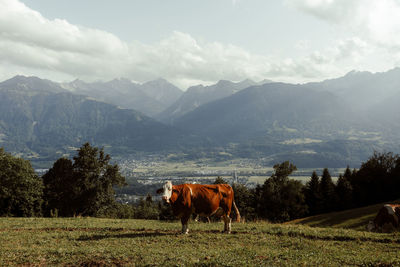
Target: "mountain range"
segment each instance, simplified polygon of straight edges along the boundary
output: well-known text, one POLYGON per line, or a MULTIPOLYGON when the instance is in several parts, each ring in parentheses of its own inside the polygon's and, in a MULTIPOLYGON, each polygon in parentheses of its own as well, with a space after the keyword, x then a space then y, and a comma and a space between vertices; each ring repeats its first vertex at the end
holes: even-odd
POLYGON ((184 92, 164 79, 159 79, 142 84, 135 83, 127 79, 121 78, 106 82, 99 82, 89 83, 79 80, 68 83, 64 83, 60 84, 61 87, 75 93, 77 93, 89 96, 97 100, 116 105, 125 108, 137 110, 148 116, 153 116, 161 112, 175 102, 184 92))
POLYGON ((125 109, 118 106, 95 100, 87 96, 71 93, 56 83, 34 77, 17 76, 0 84, 0 144, 7 150, 31 159, 52 159, 62 156, 67 156, 78 147, 87 141, 96 145, 105 147, 118 154, 139 151, 159 151, 176 149, 183 145, 185 141, 191 139, 175 128, 161 123, 135 110, 125 109))
MULTIPOLYGON (((174 120, 192 111, 201 106, 210 102, 230 96, 243 89, 257 84, 255 82, 246 78, 246 80, 236 83, 226 80, 222 80, 215 84, 214 85, 206 86, 201 85, 189 87, 185 92, 185 93, 181 95, 179 99, 162 112, 155 117, 163 122, 170 124, 174 122, 174 120)), ((263 81, 266 83, 269 81, 263 81)))
POLYGON ((122 78, 106 82, 89 83, 79 80, 68 83, 57 83, 35 77, 18 76, 0 83, 0 146, 4 146, 7 150, 31 159, 53 159, 63 155, 68 156, 72 149, 87 141, 106 148, 117 155, 124 155, 141 151, 157 153, 181 152, 189 157, 211 157, 219 153, 227 159, 234 157, 250 157, 264 159, 267 164, 273 164, 280 160, 291 160, 300 167, 334 167, 357 166, 375 151, 387 151, 400 152, 400 138, 398 134, 400 127, 400 69, 396 68, 383 73, 351 72, 342 77, 316 83, 298 84, 289 84, 266 81, 258 83, 248 80, 240 82, 221 81, 209 86, 194 86, 183 91, 163 79, 140 84, 122 78))

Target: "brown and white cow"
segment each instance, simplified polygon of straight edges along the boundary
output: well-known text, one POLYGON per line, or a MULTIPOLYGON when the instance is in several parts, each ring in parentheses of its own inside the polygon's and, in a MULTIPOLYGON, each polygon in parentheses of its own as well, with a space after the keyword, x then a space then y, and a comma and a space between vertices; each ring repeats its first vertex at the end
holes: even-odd
POLYGON ((400 224, 400 204, 385 204, 379 211, 377 215, 374 220, 369 222, 368 226, 368 230, 371 231, 385 232, 389 232, 397 228, 399 228, 400 224))
POLYGON ((229 233, 231 232, 231 220, 230 216, 232 203, 237 215, 237 221, 240 221, 240 215, 234 200, 234 193, 232 187, 226 184, 205 185, 195 184, 190 184, 172 185, 171 181, 167 181, 162 188, 158 189, 157 193, 162 195, 162 200, 170 204, 175 216, 181 219, 182 227, 182 233, 187 234, 188 232, 188 222, 192 213, 207 217, 213 215, 223 217, 225 225, 224 226, 224 232, 229 233))

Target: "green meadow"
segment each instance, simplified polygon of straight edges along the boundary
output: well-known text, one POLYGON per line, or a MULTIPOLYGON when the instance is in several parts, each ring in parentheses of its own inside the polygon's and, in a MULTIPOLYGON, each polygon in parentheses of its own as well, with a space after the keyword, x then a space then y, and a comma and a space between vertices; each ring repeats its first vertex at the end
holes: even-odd
POLYGON ((87 218, 0 218, 0 266, 148 266, 340 266, 400 266, 400 233, 391 233, 387 234, 366 232, 361 229, 350 229, 326 227, 311 227, 307 225, 285 224, 273 224, 266 222, 232 223, 232 234, 222 234, 223 225, 221 222, 209 223, 199 223, 193 222, 189 223, 190 232, 187 236, 180 234, 180 223, 145 220, 134 220, 87 218))

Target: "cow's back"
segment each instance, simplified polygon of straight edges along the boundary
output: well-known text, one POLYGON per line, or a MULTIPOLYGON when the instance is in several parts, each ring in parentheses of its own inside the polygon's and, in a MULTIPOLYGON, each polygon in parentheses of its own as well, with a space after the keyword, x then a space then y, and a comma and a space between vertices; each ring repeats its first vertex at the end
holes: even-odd
POLYGON ((224 184, 210 185, 189 184, 187 185, 190 189, 192 194, 192 206, 193 212, 199 214, 209 216, 216 212, 221 208, 224 213, 229 215, 231 208, 233 197, 233 192, 232 188, 228 185, 224 184))

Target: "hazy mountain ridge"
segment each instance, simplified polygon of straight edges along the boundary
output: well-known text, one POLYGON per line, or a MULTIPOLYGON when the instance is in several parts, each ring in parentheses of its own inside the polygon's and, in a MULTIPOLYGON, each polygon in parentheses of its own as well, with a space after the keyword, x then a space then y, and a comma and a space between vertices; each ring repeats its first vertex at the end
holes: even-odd
POLYGON ((17 90, 25 92, 26 94, 33 93, 33 94, 38 93, 54 93, 65 92, 67 91, 57 83, 49 80, 39 78, 34 76, 30 77, 25 76, 21 75, 16 76, 0 83, 0 90, 17 90))
POLYGON ((301 86, 281 83, 271 83, 260 86, 250 87, 230 96, 204 105, 178 118, 174 125, 183 129, 189 129, 200 134, 210 136, 224 142, 241 141, 264 135, 273 135, 276 131, 286 132, 287 136, 320 138, 338 130, 337 123, 347 120, 349 111, 339 98, 328 92, 321 92, 301 86))
POLYGON ((399 128, 400 120, 400 67, 381 73, 359 72, 354 71, 336 79, 326 80, 318 83, 298 84, 269 83, 259 86, 253 86, 231 95, 200 106, 175 119, 173 125, 211 136, 219 136, 226 140, 247 139, 253 136, 257 137, 266 132, 273 137, 275 133, 283 134, 285 127, 288 136, 307 138, 321 138, 326 140, 339 139, 353 139, 377 140, 381 137, 391 139, 395 138, 394 133, 399 128))
POLYGON ((71 90, 72 92, 90 96, 98 100, 126 108, 137 110, 149 116, 153 116, 166 108, 179 98, 183 92, 180 89, 163 79, 159 79, 142 84, 134 83, 127 79, 121 78, 106 82, 100 82, 88 83, 78 80, 68 83, 61 84, 62 87, 71 90))
MULTIPOLYGON (((400 143, 400 137, 398 133, 400 132, 400 91, 391 96, 385 99, 378 104, 371 107, 369 111, 369 114, 372 119, 381 125, 381 127, 385 127, 386 129, 392 137, 397 137, 397 139, 400 143)), ((399 89, 400 90, 400 86, 399 89)))
POLYGON ((163 104, 163 108, 167 107, 173 104, 183 93, 183 91, 178 88, 174 85, 170 83, 166 80, 161 78, 158 79, 146 82, 141 85, 141 90, 149 96, 155 99, 163 104))
POLYGON ((182 95, 178 100, 155 117, 161 121, 169 124, 174 122, 175 120, 189 112, 194 110, 199 107, 210 102, 227 97, 241 90, 257 84, 253 81, 248 79, 241 82, 236 83, 229 81, 225 80, 221 80, 217 83, 213 85, 207 86, 200 85, 189 87, 182 95))
POLYGON ((369 72, 351 71, 344 76, 335 79, 331 79, 320 82, 307 84, 308 87, 318 90, 325 90, 331 92, 340 97, 348 104, 352 105, 355 108, 365 111, 374 106, 378 105, 383 101, 390 98, 400 91, 400 68, 395 68, 385 72, 373 73, 369 72))

